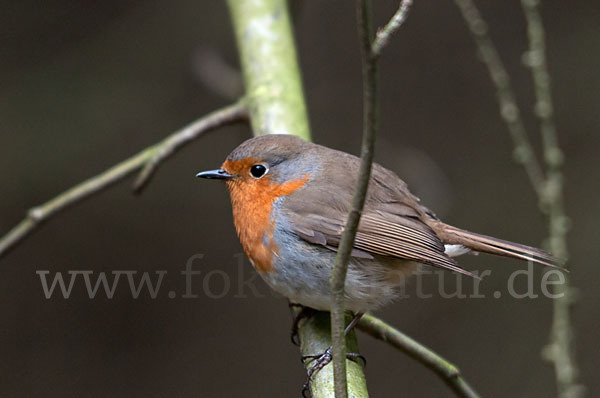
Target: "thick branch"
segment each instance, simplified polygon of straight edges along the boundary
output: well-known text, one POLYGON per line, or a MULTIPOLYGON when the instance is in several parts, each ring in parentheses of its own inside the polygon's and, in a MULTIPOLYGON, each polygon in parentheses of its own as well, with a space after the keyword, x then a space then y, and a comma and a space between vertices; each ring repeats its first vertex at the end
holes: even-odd
POLYGON ((405 19, 410 2, 406 0, 401 2, 399 9, 372 44, 373 32, 372 24, 371 5, 369 0, 357 0, 357 19, 362 59, 363 85, 363 125, 361 158, 351 210, 347 219, 336 257, 336 262, 330 278, 331 298, 331 312, 332 348, 334 368, 335 392, 336 398, 346 398, 347 394, 345 337, 344 332, 345 328, 344 289, 348 265, 363 207, 366 199, 374 154, 377 126, 377 59, 392 33, 397 30, 405 19))
POLYGON ((293 34, 286 2, 282 0, 257 0, 249 1, 229 0, 228 3, 237 40, 248 105, 251 115, 251 123, 254 135, 277 134, 293 134, 310 141, 310 132, 293 34))
POLYGON ((379 319, 366 313, 361 319, 357 327, 375 338, 383 341, 398 349, 422 364, 435 373, 460 397, 464 397, 475 398, 479 396, 461 375, 460 371, 457 367, 426 347, 379 319))
MULTIPOLYGON (((529 50, 525 57, 525 64, 530 67, 533 76, 536 101, 535 114, 539 117, 547 176, 543 191, 540 194, 540 201, 543 211, 548 215, 549 229, 549 249, 555 256, 566 259, 568 255, 567 246, 568 219, 565 213, 563 195, 563 174, 562 169, 564 158, 558 142, 557 130, 554 122, 550 80, 546 59, 544 31, 538 0, 521 0, 526 20, 529 42, 529 50)), ((549 345, 544 349, 545 357, 554 364, 558 394, 562 398, 575 398, 583 395, 584 388, 579 382, 578 369, 575 354, 574 334, 571 322, 571 308, 574 303, 569 281, 569 275, 564 274, 564 283, 552 283, 553 292, 557 298, 553 302, 553 320, 549 345)))
POLYGON ((77 185, 45 203, 29 210, 26 217, 0 240, 0 257, 34 231, 45 221, 58 212, 100 191, 121 180, 136 170, 149 162, 153 162, 153 169, 165 158, 175 152, 176 149, 196 138, 203 133, 223 125, 244 119, 247 114, 243 103, 239 102, 209 114, 167 137, 165 140, 145 149, 136 155, 112 167, 104 172, 77 185), (161 157, 156 161, 157 154, 161 157))
MULTIPOLYGON (((299 70, 286 0, 261 0, 249 1, 229 0, 228 3, 233 23, 240 55, 252 126, 254 135, 289 133, 298 135, 306 140, 310 140, 310 135, 299 70)), ((323 353, 331 344, 331 336, 329 326, 329 314, 320 312, 309 320, 298 325, 302 354, 311 355, 323 353)), ((313 375, 310 386, 313 398, 333 397, 333 374, 332 365, 328 365, 313 375)), ((368 395, 363 371, 361 367, 353 363, 348 366, 349 388, 355 397, 364 397, 368 395)), ((351 348, 358 353, 358 348, 356 344, 351 348)), ((350 334, 349 340, 355 339, 354 334, 350 334)), ((307 369, 313 364, 306 362, 307 369)))
MULTIPOLYGON (((302 346, 302 352, 305 354, 319 354, 325 352, 331 345, 330 313, 325 312, 317 312, 301 322, 299 330, 299 335, 302 346)), ((363 366, 359 361, 354 361, 346 360, 347 366, 348 390, 350 397, 363 398, 368 397, 368 393, 363 366)), ((334 379, 330 364, 317 373, 313 375, 310 386, 313 398, 322 397, 334 397, 334 379)), ((355 333, 351 333, 347 336, 346 341, 348 352, 359 353, 358 341, 355 333)), ((309 367, 314 364, 308 361, 305 363, 309 367)))
POLYGON ((514 152, 515 160, 523 166, 535 191, 539 193, 542 188, 544 177, 542 169, 527 135, 515 97, 514 91, 511 85, 509 76, 488 33, 488 27, 472 0, 455 0, 464 20, 469 28, 474 39, 481 57, 487 68, 491 79, 496 89, 496 94, 500 110, 500 114, 508 128, 515 147, 514 152))

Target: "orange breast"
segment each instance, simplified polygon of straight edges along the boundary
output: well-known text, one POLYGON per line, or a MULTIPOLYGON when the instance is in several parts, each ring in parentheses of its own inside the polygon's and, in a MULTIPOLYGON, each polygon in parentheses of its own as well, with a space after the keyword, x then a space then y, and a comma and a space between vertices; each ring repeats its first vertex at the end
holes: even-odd
MULTIPOLYGON (((279 184, 272 183, 267 176, 257 180, 240 178, 227 181, 231 199, 235 227, 244 251, 258 271, 266 273, 273 270, 273 256, 278 254, 279 249, 273 238, 275 223, 275 214, 272 214, 273 202, 279 197, 288 195, 302 187, 309 180, 307 175, 301 179, 279 184)), ((232 165, 227 166, 227 161, 223 166, 227 171, 233 169, 232 165)))

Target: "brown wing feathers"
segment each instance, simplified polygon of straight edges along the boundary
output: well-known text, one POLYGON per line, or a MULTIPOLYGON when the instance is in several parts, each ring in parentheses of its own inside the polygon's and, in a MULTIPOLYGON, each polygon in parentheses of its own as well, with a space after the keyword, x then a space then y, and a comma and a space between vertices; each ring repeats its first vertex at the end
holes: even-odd
MULTIPOLYGON (((389 221, 382 217, 375 217, 370 214, 364 214, 361 219, 359 230, 369 233, 381 235, 419 245, 425 246, 435 251, 444 251, 444 245, 430 229, 420 222, 421 228, 410 227, 400 223, 394 223, 389 221)), ((409 223, 413 221, 408 218, 402 217, 403 222, 409 223)))
MULTIPOLYGON (((389 256, 431 265, 475 277, 475 275, 463 269, 451 258, 444 253, 444 245, 430 228, 419 221, 404 217, 388 215, 394 222, 386 220, 383 216, 377 213, 365 213, 361 218, 355 241, 355 248, 352 253, 352 257, 367 258, 372 258, 369 253, 376 255, 389 256)), ((344 228, 336 222, 313 214, 302 217, 300 222, 293 222, 295 232, 303 239, 315 244, 319 244, 332 250, 336 251, 344 228)))
POLYGON ((547 266, 561 268, 557 266, 561 261, 544 251, 540 249, 472 232, 464 230, 436 221, 432 227, 445 243, 454 244, 460 244, 473 250, 493 254, 530 261, 547 266))
MULTIPOLYGON (((475 275, 463 269, 451 258, 444 253, 444 245, 431 230, 427 231, 420 228, 408 227, 399 223, 392 223, 376 215, 366 214, 362 216, 355 242, 355 247, 375 254, 391 256, 426 264, 450 270, 470 276, 475 277, 475 275)), ((404 222, 411 222, 407 218, 404 222)), ((423 228, 428 228, 423 224, 423 228)))

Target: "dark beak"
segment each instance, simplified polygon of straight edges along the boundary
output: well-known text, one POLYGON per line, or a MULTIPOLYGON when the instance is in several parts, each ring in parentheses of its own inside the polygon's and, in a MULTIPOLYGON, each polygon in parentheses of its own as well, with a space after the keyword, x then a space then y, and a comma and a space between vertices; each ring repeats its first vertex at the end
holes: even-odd
POLYGON ((218 169, 214 170, 210 170, 201 172, 195 175, 199 178, 211 179, 215 179, 228 180, 233 178, 237 176, 233 175, 232 175, 228 173, 223 169, 218 169))

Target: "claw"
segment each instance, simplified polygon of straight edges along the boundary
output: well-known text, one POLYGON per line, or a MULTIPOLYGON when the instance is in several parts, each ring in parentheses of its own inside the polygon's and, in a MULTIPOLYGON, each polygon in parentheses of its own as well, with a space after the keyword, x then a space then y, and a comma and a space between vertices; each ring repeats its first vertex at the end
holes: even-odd
POLYGON ((312 393, 310 389, 310 380, 308 380, 303 384, 302 393, 302 397, 305 398, 312 398, 312 393))
POLYGON ((309 307, 301 306, 303 305, 293 303, 289 303, 289 308, 299 307, 301 308, 300 312, 295 316, 292 325, 290 338, 292 343, 297 346, 300 346, 300 341, 298 332, 299 326, 300 321, 311 316, 316 311, 309 307))
POLYGON ((358 353, 347 353, 346 356, 347 359, 352 361, 356 363, 358 363, 358 361, 359 359, 361 363, 362 361, 362 367, 365 368, 367 364, 367 361, 365 356, 358 353))
MULTIPOLYGON (((300 358, 305 367, 308 363, 315 362, 307 371, 307 375, 302 390, 302 397, 311 397, 310 385, 313 375, 319 371, 332 361, 332 347, 329 347, 324 353, 315 355, 304 355, 300 358)), ((307 307, 300 306, 302 309, 295 318, 292 328, 292 341, 295 345, 295 337, 298 337, 298 325, 300 320, 309 316, 316 310, 307 307)), ((346 328, 344 334, 348 335, 360 320, 364 313, 360 312, 355 314, 353 318, 346 328)), ((363 364, 363 368, 366 367, 367 360, 363 355, 356 353, 346 353, 346 358, 357 363, 359 359, 363 364)), ((300 305, 290 303, 290 308, 300 305)))
MULTIPOLYGON (((329 347, 324 353, 312 355, 302 355, 301 360, 306 366, 306 364, 314 361, 315 362, 307 371, 307 376, 303 385, 302 392, 302 397, 311 397, 310 386, 312 376, 322 369, 332 361, 332 347, 329 347)), ((362 361, 364 368, 367 362, 365 357, 358 353, 346 353, 346 358, 354 362, 358 363, 358 360, 362 361)))

